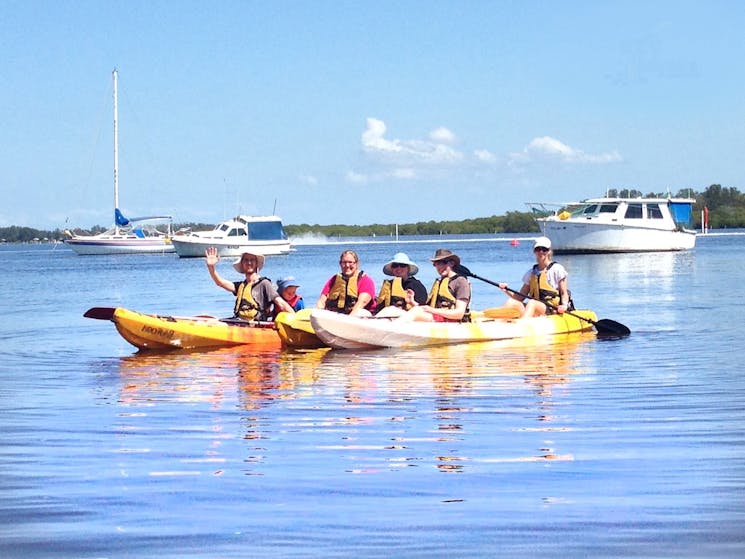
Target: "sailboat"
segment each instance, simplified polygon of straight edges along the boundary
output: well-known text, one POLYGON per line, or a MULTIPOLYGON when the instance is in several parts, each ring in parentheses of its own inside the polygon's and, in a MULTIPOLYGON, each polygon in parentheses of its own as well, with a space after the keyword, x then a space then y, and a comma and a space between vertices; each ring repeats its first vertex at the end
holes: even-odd
POLYGON ((64 241, 79 255, 128 254, 139 253, 157 253, 176 252, 170 241, 173 233, 171 216, 154 216, 131 218, 125 217, 120 210, 119 205, 118 170, 118 118, 117 91, 118 73, 115 68, 112 73, 113 79, 113 107, 114 169, 113 173, 114 181, 114 225, 104 232, 96 235, 73 234, 69 231, 64 231, 69 237, 64 241))

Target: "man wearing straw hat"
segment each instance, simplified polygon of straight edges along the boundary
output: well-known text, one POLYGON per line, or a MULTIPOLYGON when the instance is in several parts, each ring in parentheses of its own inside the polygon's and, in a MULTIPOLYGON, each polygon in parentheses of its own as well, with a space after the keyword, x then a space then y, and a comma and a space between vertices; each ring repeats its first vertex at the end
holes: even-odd
POLYGON ((234 317, 248 320, 267 321, 273 314, 273 306, 290 313, 294 313, 293 309, 277 292, 269 278, 259 276, 258 272, 264 266, 265 256, 245 252, 233 264, 234 269, 239 273, 245 274, 245 280, 237 282, 232 282, 221 277, 215 270, 215 266, 219 260, 218 252, 215 247, 210 247, 205 251, 206 263, 209 273, 216 285, 236 295, 236 300, 234 308, 234 317))
POLYGON ((407 296, 407 303, 413 304, 411 310, 400 318, 404 320, 435 322, 466 322, 470 320, 469 311, 469 306, 471 295, 471 287, 466 277, 456 274, 454 268, 460 264, 460 256, 447 249, 437 249, 434 256, 431 260, 439 276, 435 281, 425 305, 419 305, 412 296, 407 296))

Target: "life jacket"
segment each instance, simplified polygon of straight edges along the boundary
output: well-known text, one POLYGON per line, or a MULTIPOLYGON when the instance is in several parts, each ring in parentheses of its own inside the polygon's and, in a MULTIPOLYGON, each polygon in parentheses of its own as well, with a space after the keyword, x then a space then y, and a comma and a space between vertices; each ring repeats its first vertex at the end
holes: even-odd
MULTIPOLYGON (((455 276, 436 279, 428 296, 427 305, 436 308, 450 309, 454 308, 457 300, 449 289, 449 285, 450 281, 463 276, 455 275, 455 276)), ((470 311, 468 306, 460 322, 470 322, 470 311)))
POLYGON ((558 289, 550 285, 547 279, 547 275, 545 272, 553 266, 556 262, 551 262, 545 270, 539 272, 537 264, 533 266, 529 286, 529 290, 528 294, 531 298, 536 299, 547 304, 548 312, 555 310, 550 307, 557 307, 560 303, 560 294, 558 289))
POLYGON ((247 281, 242 282, 238 287, 236 294, 236 300, 234 310, 234 316, 246 320, 267 320, 270 315, 269 309, 261 309, 253 297, 252 288, 263 281, 271 281, 266 277, 260 277, 254 282, 250 283, 247 281))
POLYGON ((361 269, 358 273, 350 277, 344 275, 340 273, 336 275, 326 298, 325 309, 344 314, 349 314, 359 298, 358 282, 364 273, 361 269))
POLYGON ((301 296, 297 294, 291 299, 285 301, 295 310, 301 310, 295 306, 301 301, 303 301, 302 296, 301 296))
MULTIPOLYGON (((296 294, 293 298, 289 300, 285 300, 289 306, 293 308, 293 310, 297 312, 298 311, 305 307, 298 304, 304 301, 301 295, 296 294)), ((275 317, 283 310, 274 304, 273 317, 277 318, 275 317)))
POLYGON ((377 299, 377 309, 381 309, 388 306, 393 306, 408 310, 408 306, 405 301, 406 291, 403 286, 402 278, 398 277, 384 280, 377 299))

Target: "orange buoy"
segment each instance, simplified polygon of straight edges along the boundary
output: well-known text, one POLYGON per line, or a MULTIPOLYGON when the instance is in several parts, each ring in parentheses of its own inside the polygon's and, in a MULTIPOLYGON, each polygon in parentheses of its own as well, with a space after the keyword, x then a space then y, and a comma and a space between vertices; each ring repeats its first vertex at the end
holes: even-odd
POLYGON ((513 239, 510 243, 511 246, 518 246, 519 244, 518 240, 517 239, 513 239))

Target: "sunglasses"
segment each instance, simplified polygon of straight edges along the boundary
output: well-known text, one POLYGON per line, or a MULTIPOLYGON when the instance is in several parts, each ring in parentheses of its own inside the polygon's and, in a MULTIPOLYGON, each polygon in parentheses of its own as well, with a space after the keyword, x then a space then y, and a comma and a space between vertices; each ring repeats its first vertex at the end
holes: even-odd
POLYGON ((544 253, 549 252, 550 249, 549 249, 545 247, 536 247, 534 250, 534 252, 542 252, 544 253))
POLYGON ((391 268, 403 268, 408 267, 408 264, 396 263, 392 263, 391 266, 391 268))

